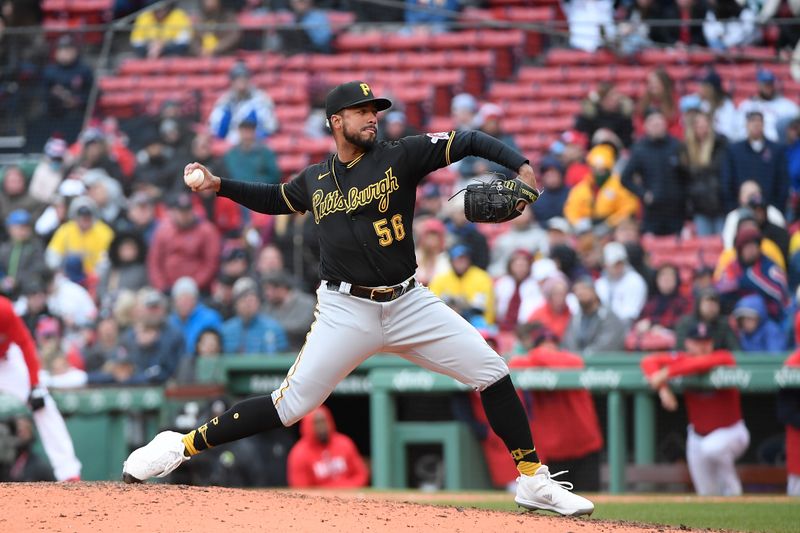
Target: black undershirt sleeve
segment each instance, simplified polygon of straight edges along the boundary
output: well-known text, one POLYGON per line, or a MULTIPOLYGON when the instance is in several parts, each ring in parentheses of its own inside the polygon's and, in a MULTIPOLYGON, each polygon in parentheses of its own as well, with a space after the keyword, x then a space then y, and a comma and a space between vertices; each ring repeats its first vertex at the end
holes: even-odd
POLYGON ((456 134, 451 147, 450 159, 454 162, 468 156, 478 156, 502 165, 516 172, 524 164, 528 162, 527 158, 501 141, 483 132, 476 130, 456 134))
POLYGON ((288 214, 293 211, 287 204, 281 192, 282 185, 244 182, 222 178, 218 196, 226 197, 253 211, 266 214, 288 214))
POLYGON ((406 150, 412 175, 416 175, 420 179, 434 170, 447 166, 469 156, 476 156, 484 158, 504 166, 515 172, 529 160, 514 149, 508 146, 499 140, 481 131, 471 130, 467 131, 452 131, 405 137, 400 141, 406 150))

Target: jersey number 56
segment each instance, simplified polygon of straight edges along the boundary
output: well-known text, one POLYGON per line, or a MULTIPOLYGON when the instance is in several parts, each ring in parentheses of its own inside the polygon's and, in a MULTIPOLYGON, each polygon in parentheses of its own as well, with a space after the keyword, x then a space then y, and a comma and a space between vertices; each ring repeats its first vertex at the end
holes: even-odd
POLYGON ((373 222, 374 229, 379 238, 378 243, 384 247, 391 245, 394 240, 401 241, 405 236, 405 229, 403 225, 401 214, 395 214, 388 220, 384 218, 373 222))

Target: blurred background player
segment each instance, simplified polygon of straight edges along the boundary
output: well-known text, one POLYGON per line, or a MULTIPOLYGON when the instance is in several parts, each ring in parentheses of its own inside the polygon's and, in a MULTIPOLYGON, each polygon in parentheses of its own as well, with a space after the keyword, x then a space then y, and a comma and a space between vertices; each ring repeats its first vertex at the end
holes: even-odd
MULTIPOLYGON (((684 394, 688 419, 686 453, 689 470, 696 492, 700 495, 718 495, 729 496, 742 495, 742 486, 735 468, 735 461, 744 454, 749 444, 750 436, 741 414, 740 392, 735 387, 717 390, 685 390, 684 394)), ((651 354, 642 359, 641 368, 652 388, 657 390, 663 407, 669 411, 677 410, 677 399, 668 385, 668 380, 679 376, 706 373, 718 366, 735 366, 735 360, 729 350, 713 350, 714 340, 710 330, 701 321, 685 338, 685 352, 651 354)))
MULTIPOLYGON (((778 420, 785 424, 786 434, 785 446, 786 450, 787 484, 787 494, 791 496, 800 496, 800 389, 783 388, 778 393, 778 420)), ((800 351, 797 351, 785 361, 785 366, 789 367, 800 368, 800 351)))
POLYGON ((294 488, 315 487, 324 487, 337 488, 366 486, 369 481, 369 471, 354 442, 347 436, 337 431, 332 415, 327 407, 321 406, 302 419, 300 426, 301 437, 289 453, 287 471, 289 486, 294 488))
MULTIPOLYGON (((527 411, 538 452, 555 472, 565 470, 570 472, 575 491, 600 491, 600 454, 603 448, 603 439, 593 399, 587 389, 577 390, 539 391, 521 391, 523 402, 527 411), (569 420, 568 425, 563 422, 569 420)), ((558 349, 558 338, 553 332, 539 324, 532 324, 528 333, 522 340, 525 348, 529 351, 523 356, 512 359, 509 364, 510 368, 582 369, 586 367, 581 356, 558 349)))
POLYGON ((71 438, 55 402, 44 387, 39 384, 39 363, 34 342, 26 326, 13 309, 11 301, 4 297, 0 297, 0 392, 7 393, 28 404, 33 413, 33 418, 46 453, 54 470, 55 478, 59 481, 80 480, 81 464, 75 454, 71 438))

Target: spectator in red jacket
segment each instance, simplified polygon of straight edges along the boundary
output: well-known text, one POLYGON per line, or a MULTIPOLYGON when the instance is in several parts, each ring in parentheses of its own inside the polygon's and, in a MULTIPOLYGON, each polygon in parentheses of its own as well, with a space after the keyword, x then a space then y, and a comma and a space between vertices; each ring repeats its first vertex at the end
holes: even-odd
MULTIPOLYGON (((688 423, 686 448, 688 467, 696 492, 701 495, 716 495, 731 496, 742 494, 742 487, 735 468, 735 462, 746 450, 749 444, 750 436, 741 414, 740 394, 738 389, 728 388, 717 390, 684 390, 688 423)), ((663 407, 669 411, 677 410, 677 399, 667 384, 669 379, 680 376, 706 373, 718 366, 735 366, 736 362, 731 352, 723 350, 713 351, 713 339, 710 329, 702 323, 698 323, 689 333, 685 341, 686 352, 655 353, 642 358, 641 367, 652 388, 657 390, 663 407)))
POLYGON ((369 473, 366 465, 354 443, 349 437, 336 431, 333 418, 326 406, 321 406, 302 419, 300 426, 301 438, 288 454, 287 473, 289 486, 297 488, 313 487, 338 488, 367 486, 369 479, 369 473))
MULTIPOLYGON (((786 439, 785 443, 786 451, 787 481, 787 494, 791 496, 800 496, 800 388, 784 388, 779 391, 778 398, 778 420, 786 425, 786 439)), ((800 351, 797 351, 786 360, 785 366, 800 369, 800 351)))
POLYGON ((197 217, 193 212, 192 198, 186 193, 179 193, 168 200, 168 217, 156 229, 147 258, 148 275, 152 286, 163 292, 168 291, 177 279, 184 276, 193 278, 202 292, 208 292, 216 274, 220 258, 221 240, 218 232, 212 223, 197 217))
MULTIPOLYGON (((569 470, 576 491, 600 491, 600 453, 603 447, 603 439, 593 400, 588 390, 561 390, 557 391, 522 391, 522 398, 528 412, 531 430, 537 446, 537 451, 542 461, 547 463, 553 471, 569 470)), ((575 354, 558 350, 558 337, 545 327, 534 329, 526 342, 530 350, 527 355, 510 360, 509 368, 544 367, 554 369, 584 369, 583 359, 575 354)))

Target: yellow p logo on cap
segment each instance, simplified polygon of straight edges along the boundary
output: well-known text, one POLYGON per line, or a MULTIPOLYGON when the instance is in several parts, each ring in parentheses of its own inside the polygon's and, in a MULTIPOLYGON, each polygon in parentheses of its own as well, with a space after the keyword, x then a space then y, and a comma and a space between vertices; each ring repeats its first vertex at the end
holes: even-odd
POLYGON ((369 96, 371 90, 368 84, 364 83, 361 83, 360 86, 364 95, 367 96, 369 96))

